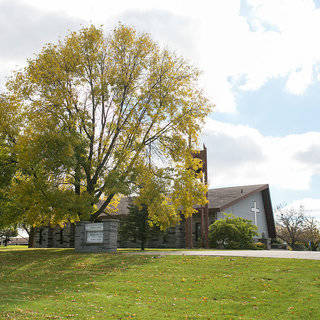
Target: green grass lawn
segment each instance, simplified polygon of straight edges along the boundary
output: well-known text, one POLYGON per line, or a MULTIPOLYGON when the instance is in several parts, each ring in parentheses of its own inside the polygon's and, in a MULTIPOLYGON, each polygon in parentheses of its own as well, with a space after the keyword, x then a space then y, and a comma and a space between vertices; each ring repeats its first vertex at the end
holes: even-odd
POLYGON ((164 257, 117 254, 76 254, 70 249, 30 249, 18 247, 0 249, 0 319, 129 319, 316 319, 320 319, 320 265, 318 261, 305 260, 222 257, 172 256, 164 257))

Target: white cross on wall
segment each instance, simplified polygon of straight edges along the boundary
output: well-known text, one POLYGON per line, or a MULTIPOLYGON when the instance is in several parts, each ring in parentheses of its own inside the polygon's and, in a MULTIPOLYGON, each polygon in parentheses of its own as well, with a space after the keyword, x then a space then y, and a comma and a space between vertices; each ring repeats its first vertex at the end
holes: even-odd
POLYGON ((255 225, 257 225, 257 213, 260 213, 260 211, 257 207, 256 201, 253 201, 253 208, 252 206, 251 211, 254 213, 255 217, 255 225))

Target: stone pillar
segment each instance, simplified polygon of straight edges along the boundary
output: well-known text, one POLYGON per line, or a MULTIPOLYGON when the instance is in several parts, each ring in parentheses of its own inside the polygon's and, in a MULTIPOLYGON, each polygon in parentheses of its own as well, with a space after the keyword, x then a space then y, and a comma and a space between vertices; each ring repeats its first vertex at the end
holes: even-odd
POLYGON ((39 248, 52 248, 53 246, 53 231, 51 227, 38 227, 40 228, 36 228, 34 238, 34 247, 39 248))
POLYGON ((76 224, 75 235, 75 252, 117 252, 117 239, 119 220, 109 219, 111 220, 104 220, 103 222, 93 223, 86 221, 79 222, 76 224))

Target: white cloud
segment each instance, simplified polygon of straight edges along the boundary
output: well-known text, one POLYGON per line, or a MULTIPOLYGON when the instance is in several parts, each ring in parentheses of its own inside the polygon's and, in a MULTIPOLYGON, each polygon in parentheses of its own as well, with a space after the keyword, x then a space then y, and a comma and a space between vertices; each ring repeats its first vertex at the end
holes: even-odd
MULTIPOLYGON (((21 44, 29 43, 28 35, 32 34, 27 27, 29 22, 46 21, 48 17, 53 18, 46 24, 47 28, 38 27, 35 34, 47 41, 57 40, 53 32, 55 24, 50 21, 58 21, 60 26, 72 21, 84 20, 88 23, 103 24, 110 30, 114 23, 121 20, 138 25, 140 29, 147 30, 159 41, 175 49, 191 60, 204 71, 202 81, 210 98, 217 106, 217 112, 236 112, 236 90, 257 90, 272 78, 289 77, 285 89, 292 94, 302 95, 311 83, 319 80, 320 43, 318 39, 318 30, 320 30, 320 9, 316 8, 313 0, 256 0, 202 1, 200 6, 193 1, 165 0, 161 1, 143 0, 132 1, 126 0, 115 2, 96 0, 92 2, 75 0, 57 0, 53 2, 38 0, 27 0, 23 1, 14 1, 12 6, 37 14, 27 15, 27 20, 19 18, 17 26, 21 26, 17 34, 17 28, 7 28, 0 22, 0 34, 6 35, 7 39, 13 39, 17 49, 10 50, 10 55, 14 55, 21 44), (241 3, 246 5, 246 10, 241 10, 241 3), (27 4, 33 7, 27 8, 27 4)), ((37 51, 43 42, 31 40, 32 52, 37 51)), ((13 2, 8 0, 2 2, 8 5, 13 2)))
MULTIPOLYGON (((84 19, 86 23, 105 24, 109 31, 114 23, 121 20, 135 24, 141 29, 149 31, 160 42, 173 48, 197 65, 204 71, 202 82, 210 98, 217 106, 217 112, 236 112, 236 90, 257 90, 272 78, 289 77, 285 89, 292 94, 302 95, 313 81, 318 81, 319 75, 317 66, 320 60, 320 43, 318 39, 318 30, 320 30, 320 10, 316 8, 312 0, 256 0, 202 1, 200 5, 191 0, 182 1, 176 0, 164 0, 160 2, 145 0, 130 1, 126 0, 115 2, 99 0, 94 1, 64 0, 49 1, 35 0, 26 0, 22 2, 13 1, 16 6, 23 8, 28 4, 39 10, 32 20, 38 20, 51 14, 60 15, 59 21, 63 21, 62 16, 68 16, 74 19, 84 19), (241 10, 241 3, 246 5, 246 10, 241 10)), ((20 38, 23 44, 30 33, 20 28, 20 38)), ((47 36, 42 31, 43 37, 47 40, 57 40, 53 34, 47 36)), ((33 50, 37 51, 40 44, 33 44, 33 50)), ((24 19, 20 19, 19 25, 25 24, 24 19)), ((15 37, 15 42, 18 48, 19 39, 15 37)), ((8 40, 12 33, 8 28, 8 40)), ((8 0, 3 3, 12 3, 8 0)))
POLYGON ((289 204, 284 208, 290 209, 294 209, 298 210, 302 205, 304 207, 304 211, 307 216, 310 216, 320 219, 320 199, 310 198, 304 198, 302 199, 293 201, 293 202, 289 204))
POLYGON ((314 141, 314 144, 309 144, 308 147, 304 150, 297 150, 296 157, 298 160, 306 164, 306 165, 310 164, 319 168, 320 170, 320 141, 314 141))
POLYGON ((257 68, 257 72, 260 72, 266 76, 269 69, 269 74, 273 77, 288 75, 288 80, 286 89, 293 94, 303 94, 306 89, 317 76, 314 79, 312 70, 314 65, 318 65, 320 60, 320 44, 317 40, 317 31, 320 27, 320 10, 316 8, 313 0, 270 0, 266 1, 260 0, 247 0, 251 10, 248 22, 252 22, 259 26, 257 32, 261 37, 261 41, 264 37, 265 44, 260 52, 264 60, 264 64, 257 68), (277 32, 269 31, 269 27, 277 32))
POLYGON ((199 53, 194 39, 196 38, 198 25, 198 21, 192 17, 188 16, 180 15, 164 10, 152 9, 154 10, 142 10, 132 9, 130 10, 126 10, 111 21, 112 25, 116 25, 118 21, 131 25, 141 32, 146 32, 152 34, 153 39, 158 42, 181 55, 185 55, 186 51, 188 54, 188 58, 191 59, 196 60, 199 53))
POLYGON ((320 137, 320 132, 310 132, 302 134, 294 134, 281 137, 264 136, 257 130, 246 126, 229 124, 209 119, 206 125, 203 138, 208 148, 209 176, 209 181, 211 186, 224 186, 268 183, 277 187, 292 190, 308 190, 310 186, 312 176, 320 173, 320 167, 317 161, 309 161, 311 152, 316 160, 314 153, 318 150, 315 146, 319 145, 320 137))
POLYGON ((292 72, 291 73, 288 78, 286 85, 286 89, 290 92, 294 94, 299 95, 303 94, 308 87, 312 82, 313 76, 312 71, 313 73, 312 66, 304 66, 301 70, 292 72))
POLYGON ((80 27, 84 20, 78 18, 74 18, 64 13, 58 12, 50 12, 48 13, 24 4, 20 1, 14 0, 0 2, 0 39, 1 47, 0 58, 5 61, 14 59, 25 59, 29 57, 49 41, 57 41, 59 37, 63 37, 68 31, 80 27))

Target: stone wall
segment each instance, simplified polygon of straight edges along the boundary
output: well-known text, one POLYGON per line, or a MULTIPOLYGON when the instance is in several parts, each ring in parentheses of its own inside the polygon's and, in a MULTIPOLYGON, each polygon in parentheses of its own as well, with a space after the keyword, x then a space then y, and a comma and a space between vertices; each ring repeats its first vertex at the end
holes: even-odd
MULTIPOLYGON (((168 228, 165 232, 158 233, 150 236, 150 238, 146 240, 145 248, 183 248, 185 245, 185 235, 184 224, 177 224, 176 226, 168 228)), ((118 236, 118 248, 140 248, 141 244, 141 241, 131 238, 133 239, 123 238, 120 233, 118 236)))
POLYGON ((75 229, 75 225, 73 224, 68 224, 63 227, 57 227, 53 229, 53 242, 52 240, 53 247, 58 248, 74 248, 75 229))
MULTIPOLYGON (((168 228, 165 232, 152 236, 146 241, 145 248, 185 248, 185 220, 182 218, 180 222, 176 226, 168 228)), ((201 218, 200 214, 193 215, 192 224, 192 229, 193 247, 201 247, 201 218)), ((140 248, 141 244, 140 240, 132 239, 123 239, 120 234, 118 237, 118 248, 140 248)), ((214 222, 216 218, 215 214, 211 214, 209 217, 209 225, 214 222)))
POLYGON ((68 223, 63 227, 58 226, 54 227, 44 227, 36 228, 34 236, 34 247, 39 248, 74 248, 74 242, 75 224, 68 223))
MULTIPOLYGON (((42 248, 75 248, 75 236, 76 226, 73 224, 67 224, 63 227, 58 226, 53 228, 45 227, 37 228, 35 232, 34 241, 35 247, 42 248)), ((171 227, 162 233, 152 235, 146 242, 145 248, 185 248, 185 223, 183 217, 181 222, 175 226, 171 227)), ((201 232, 200 228, 201 224, 201 218, 199 213, 193 216, 192 230, 193 244, 194 247, 201 247, 201 232)), ((141 244, 139 240, 133 239, 122 239, 120 233, 117 236, 117 247, 122 248, 140 248, 141 244)), ((213 223, 215 218, 211 215, 209 217, 209 224, 213 223)), ((77 225, 82 227, 89 222, 78 222, 77 225)), ((94 252, 94 245, 90 245, 91 250, 88 249, 88 252, 94 252)), ((112 227, 107 227, 108 231, 112 227)), ((86 238, 82 238, 82 243, 86 238)), ((119 220, 111 220, 115 222, 119 220)))
POLYGON ((48 248, 52 247, 53 243, 53 235, 52 228, 48 227, 42 227, 40 228, 36 228, 34 236, 34 247, 39 248, 48 248))

